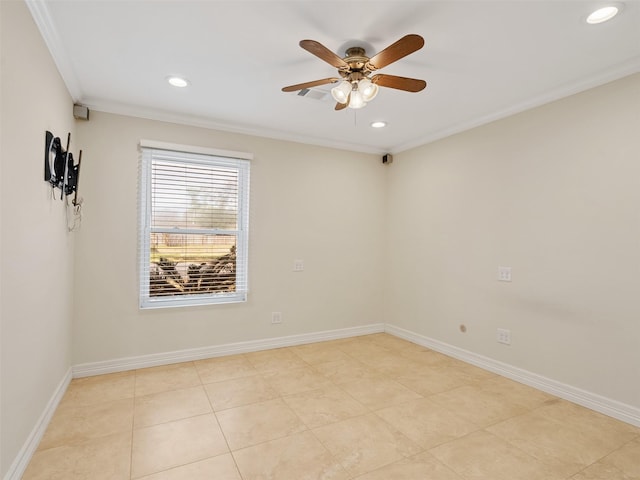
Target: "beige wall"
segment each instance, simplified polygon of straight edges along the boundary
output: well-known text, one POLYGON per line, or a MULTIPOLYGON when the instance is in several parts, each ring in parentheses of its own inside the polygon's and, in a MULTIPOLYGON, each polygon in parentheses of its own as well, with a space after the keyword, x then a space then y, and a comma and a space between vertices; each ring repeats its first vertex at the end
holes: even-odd
POLYGON ((90 122, 78 122, 77 129, 84 148, 80 190, 84 200, 83 222, 77 237, 75 272, 74 363, 78 364, 185 349, 358 326, 381 322, 383 282, 381 260, 384 248, 384 204, 385 168, 376 156, 218 132, 210 130, 96 112, 92 112, 90 122), (139 159, 138 142, 145 139, 252 153, 250 203, 249 299, 247 303, 172 309, 138 310, 137 239, 137 176, 139 159), (304 259, 305 271, 296 273, 292 271, 294 259, 304 259), (272 311, 282 311, 283 324, 271 325, 272 311))
MULTIPOLYGON (((2 1, 0 5, 1 29, 1 135, 0 150, 2 174, 0 195, 2 227, 0 260, 1 264, 1 413, 1 437, 0 478, 4 476, 23 446, 57 387, 71 367, 71 337, 73 250, 73 235, 67 232, 63 202, 51 199, 51 190, 43 180, 45 131, 50 130, 65 139, 68 132, 74 137, 73 104, 24 2, 2 1)), ((77 142, 71 150, 77 152, 77 142)))
POLYGON ((637 297, 640 269, 640 161, 640 75, 631 77, 459 135, 396 155, 393 165, 381 166, 379 157, 95 112, 89 122, 73 123, 69 96, 23 2, 0 1, 1 43, 1 135, 0 414, 0 478, 6 474, 70 365, 385 322, 640 408, 639 370, 640 304, 637 297), (139 311, 137 295, 137 145, 141 138, 254 153, 251 190, 250 295, 248 303, 191 308, 139 311), (44 131, 50 129, 60 136, 72 131, 74 152, 84 149, 80 190, 85 202, 81 230, 68 234, 62 202, 52 199, 42 176, 44 131), (495 343, 495 328, 510 328, 513 338, 510 348, 495 343), (497 265, 513 266, 513 283, 496 282, 497 265), (282 325, 270 325, 271 311, 283 312, 282 325), (305 260, 305 272, 293 273, 293 259, 305 260), (468 326, 465 335, 458 331, 460 323, 468 326))
POLYGON ((636 407, 640 407, 640 189, 640 74, 395 156, 388 178, 389 246, 400 253, 390 267, 385 321, 429 337, 636 407), (496 282, 498 265, 513 267, 513 283, 496 282), (495 341, 497 327, 511 329, 512 345, 507 347, 495 341), (458 330, 461 323, 469 329, 463 334, 458 330))

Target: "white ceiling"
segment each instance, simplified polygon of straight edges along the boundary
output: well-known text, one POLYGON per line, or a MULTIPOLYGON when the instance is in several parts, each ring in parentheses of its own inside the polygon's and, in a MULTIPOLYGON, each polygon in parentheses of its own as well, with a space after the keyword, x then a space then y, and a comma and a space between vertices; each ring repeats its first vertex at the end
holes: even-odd
MULTIPOLYGON (((211 127, 231 131, 375 153, 395 153, 583 90, 640 71, 640 0, 615 2, 624 8, 611 22, 590 26, 584 20, 594 8, 606 4, 607 0, 415 1, 296 1, 80 0, 26 0, 75 101, 87 105, 91 109, 211 127), (416 94, 385 88, 362 110, 333 111, 335 103, 329 95, 319 100, 280 91, 283 86, 334 76, 334 68, 297 46, 301 39, 315 39, 342 57, 347 46, 365 45, 369 57, 410 32, 424 37, 426 47, 376 72, 425 79, 428 88, 416 94), (186 90, 168 86, 165 79, 170 74, 184 75, 192 83, 186 90), (373 120, 385 120, 389 126, 375 131, 369 126, 373 120)), ((328 85, 318 89, 328 93, 328 85)))

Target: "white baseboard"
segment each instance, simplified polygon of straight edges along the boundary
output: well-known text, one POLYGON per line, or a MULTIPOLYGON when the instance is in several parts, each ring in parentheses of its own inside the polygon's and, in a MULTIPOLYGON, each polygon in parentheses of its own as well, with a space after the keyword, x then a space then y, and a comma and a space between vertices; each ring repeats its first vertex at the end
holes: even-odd
POLYGON ((640 409, 575 387, 481 355, 450 345, 392 325, 386 324, 385 332, 479 367, 580 405, 630 424, 640 427, 640 409))
POLYGON ((40 417, 14 461, 5 475, 3 480, 19 480, 21 479, 47 428, 63 396, 67 389, 72 378, 72 371, 70 367, 58 385, 40 417))
POLYGON ((72 370, 73 378, 77 378, 170 364, 236 354, 253 352, 263 350, 304 344, 384 332, 386 326, 382 323, 348 328, 259 340, 242 342, 153 354, 75 365, 72 370))

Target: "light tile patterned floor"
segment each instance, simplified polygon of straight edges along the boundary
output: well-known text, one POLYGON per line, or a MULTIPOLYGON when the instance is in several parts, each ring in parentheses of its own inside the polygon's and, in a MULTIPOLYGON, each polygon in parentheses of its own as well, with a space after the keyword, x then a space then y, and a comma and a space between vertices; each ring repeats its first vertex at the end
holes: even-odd
POLYGON ((25 480, 55 479, 74 480, 212 480, 424 480, 640 480, 640 429, 386 334, 353 338, 73 380, 24 475, 25 480))

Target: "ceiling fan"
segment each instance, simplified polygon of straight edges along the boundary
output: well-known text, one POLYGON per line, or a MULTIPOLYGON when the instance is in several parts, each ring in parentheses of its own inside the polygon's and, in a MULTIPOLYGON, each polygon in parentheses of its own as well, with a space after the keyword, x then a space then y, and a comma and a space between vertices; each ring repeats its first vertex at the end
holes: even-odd
POLYGON ((376 74, 372 76, 370 74, 422 48, 425 40, 420 36, 415 34, 408 34, 372 57, 366 56, 365 49, 358 47, 347 48, 345 57, 341 58, 326 47, 314 40, 303 40, 298 44, 304 49, 338 69, 339 77, 331 77, 289 86, 282 88, 283 92, 292 92, 327 84, 339 83, 331 91, 333 97, 337 103, 334 110, 342 110, 348 107, 356 109, 364 106, 377 95, 379 86, 392 88, 410 92, 418 92, 426 88, 426 82, 423 80, 384 74, 376 74))

